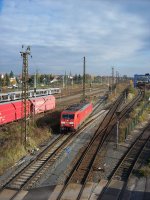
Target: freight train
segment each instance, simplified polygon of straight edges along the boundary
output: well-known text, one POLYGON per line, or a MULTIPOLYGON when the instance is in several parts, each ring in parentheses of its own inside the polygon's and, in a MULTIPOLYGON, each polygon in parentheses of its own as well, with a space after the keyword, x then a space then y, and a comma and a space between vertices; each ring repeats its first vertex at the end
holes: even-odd
MULTIPOLYGON (((29 98, 41 96, 51 95, 61 93, 61 89, 59 88, 50 88, 46 89, 37 89, 35 93, 34 90, 29 90, 28 93, 29 98)), ((11 101, 18 100, 22 98, 22 91, 15 91, 17 92, 1 93, 0 94, 0 103, 2 102, 6 102, 11 101)))
MULTIPOLYGON (((13 101, 2 103, 0 105, 0 125, 4 125, 4 124, 12 122, 23 118, 23 102, 20 100, 16 100, 18 101, 13 101)), ((26 111, 27 109, 27 115, 30 116, 34 115, 35 114, 40 113, 51 110, 55 109, 55 97, 52 95, 48 95, 46 96, 31 98, 28 100, 27 101, 27 106, 26 111)))
POLYGON ((72 105, 65 110, 61 113, 60 128, 61 131, 68 130, 73 130, 73 131, 78 129, 78 128, 85 120, 91 113, 93 111, 93 107, 92 103, 78 103, 80 104, 76 104, 72 105))

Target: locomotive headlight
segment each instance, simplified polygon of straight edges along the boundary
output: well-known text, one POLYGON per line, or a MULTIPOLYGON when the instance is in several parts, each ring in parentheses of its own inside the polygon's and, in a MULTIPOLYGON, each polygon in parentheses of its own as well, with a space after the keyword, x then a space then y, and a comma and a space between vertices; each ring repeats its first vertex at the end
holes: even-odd
POLYGON ((74 122, 70 122, 69 124, 74 124, 74 122))

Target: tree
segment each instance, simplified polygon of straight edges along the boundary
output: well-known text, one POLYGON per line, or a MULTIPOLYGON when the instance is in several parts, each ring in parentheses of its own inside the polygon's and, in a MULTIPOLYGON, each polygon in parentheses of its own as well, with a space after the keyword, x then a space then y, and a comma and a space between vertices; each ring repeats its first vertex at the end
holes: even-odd
POLYGON ((4 74, 3 78, 1 75, 1 81, 0 79, 1 85, 2 87, 6 85, 6 79, 4 74))
POLYGON ((4 77, 5 78, 5 82, 6 86, 9 86, 10 84, 9 74, 8 76, 7 72, 4 77))
POLYGON ((14 77, 14 74, 12 70, 11 71, 9 77, 12 78, 14 77))
POLYGON ((78 78, 78 83, 81 83, 82 81, 82 77, 79 73, 78 78))
POLYGON ((0 74, 0 87, 2 87, 2 78, 0 74))
POLYGON ((85 74, 85 77, 86 83, 91 83, 91 75, 87 74, 85 74))
POLYGON ((16 79, 16 83, 19 84, 19 80, 17 76, 16 79))
POLYGON ((44 74, 41 74, 39 79, 41 80, 39 80, 41 84, 42 82, 43 84, 43 78, 44 80, 45 76, 44 74))

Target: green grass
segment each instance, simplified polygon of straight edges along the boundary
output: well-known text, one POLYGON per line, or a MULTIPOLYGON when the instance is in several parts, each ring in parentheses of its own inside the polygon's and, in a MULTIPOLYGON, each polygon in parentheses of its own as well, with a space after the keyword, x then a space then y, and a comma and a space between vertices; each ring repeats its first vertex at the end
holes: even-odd
POLYGON ((32 149, 38 147, 38 145, 39 145, 46 140, 51 137, 51 133, 48 128, 38 128, 38 127, 31 124, 29 127, 29 130, 30 134, 28 134, 27 141, 27 147, 26 151, 21 141, 21 124, 17 122, 15 123, 9 124, 9 126, 5 126, 7 127, 1 129, 0 141, 1 145, 0 152, 1 159, 0 160, 0 174, 2 174, 6 169, 15 164, 15 162, 21 158, 25 155, 32 149))
POLYGON ((141 167, 138 171, 139 175, 145 177, 150 177, 150 157, 147 161, 146 159, 145 165, 141 167))
POLYGON ((150 177, 150 165, 146 166, 141 167, 141 169, 139 169, 139 172, 140 176, 145 177, 150 177))

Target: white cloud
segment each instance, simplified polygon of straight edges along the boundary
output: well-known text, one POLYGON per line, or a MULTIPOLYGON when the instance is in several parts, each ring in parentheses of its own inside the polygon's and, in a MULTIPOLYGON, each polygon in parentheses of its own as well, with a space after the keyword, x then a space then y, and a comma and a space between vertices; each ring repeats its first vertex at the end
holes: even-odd
MULTIPOLYGON (((98 70, 100 63, 105 63, 105 65, 116 62, 117 63, 124 62, 125 60, 137 55, 137 52, 145 47, 145 38, 148 36, 149 32, 144 16, 140 15, 135 12, 128 12, 122 9, 121 4, 114 4, 110 1, 81 1, 77 0, 69 1, 51 0, 46 0, 42 1, 38 0, 27 0, 23 1, 17 0, 6 0, 4 3, 0 17, 0 41, 1 45, 0 50, 4 49, 4 53, 0 55, 0 65, 7 65, 7 69, 10 67, 8 62, 6 61, 7 57, 17 60, 14 56, 18 56, 18 52, 11 53, 13 52, 15 47, 17 51, 22 44, 33 46, 35 51, 38 53, 35 58, 46 73, 46 65, 59 65, 66 66, 70 63, 68 68, 72 66, 72 69, 80 63, 77 61, 85 55, 89 58, 89 62, 95 63, 95 72, 98 70), (46 50, 46 54, 42 55, 45 51, 43 51, 44 47, 46 50)), ((18 61, 17 63, 13 65, 18 65, 18 61)))

